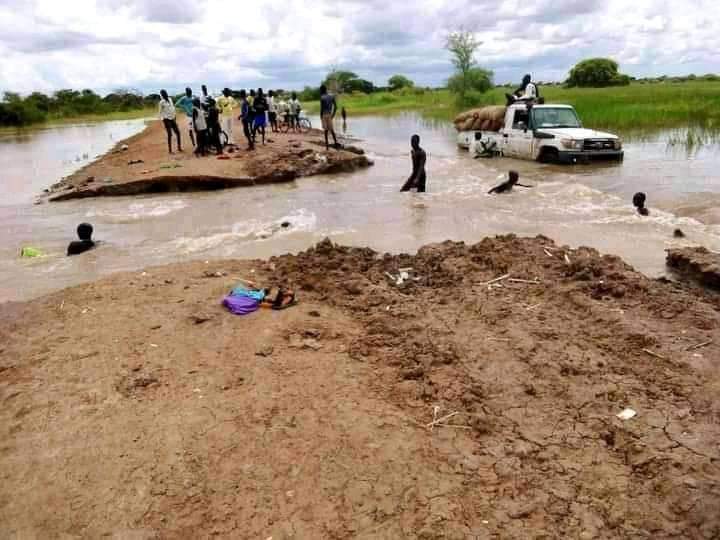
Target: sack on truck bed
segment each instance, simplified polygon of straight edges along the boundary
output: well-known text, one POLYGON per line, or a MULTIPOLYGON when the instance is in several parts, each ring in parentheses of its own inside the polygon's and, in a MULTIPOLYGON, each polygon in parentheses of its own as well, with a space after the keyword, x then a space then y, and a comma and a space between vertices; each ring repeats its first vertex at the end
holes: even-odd
POLYGON ((506 107, 502 106, 490 106, 477 109, 474 109, 461 113, 455 118, 454 123, 457 131, 480 130, 498 131, 503 125, 506 111, 506 107))

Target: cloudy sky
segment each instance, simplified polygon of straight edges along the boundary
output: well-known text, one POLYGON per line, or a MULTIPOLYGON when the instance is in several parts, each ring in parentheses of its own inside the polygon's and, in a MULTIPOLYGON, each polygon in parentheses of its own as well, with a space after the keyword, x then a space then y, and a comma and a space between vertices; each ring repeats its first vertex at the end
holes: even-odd
POLYGON ((234 87, 297 88, 318 82, 331 66, 351 70, 379 85, 394 73, 403 73, 422 85, 441 85, 453 70, 443 44, 448 32, 461 27, 474 31, 483 43, 476 57, 480 64, 494 70, 496 82, 518 81, 524 72, 532 72, 538 80, 563 80, 573 63, 590 56, 611 56, 619 62, 623 72, 637 76, 720 72, 720 24, 715 1, 705 0, 411 0, 237 0, 0 0, 0 91, 49 91, 65 88, 90 88, 103 92, 125 87, 150 92, 162 87, 174 91, 206 82, 211 89, 234 87))

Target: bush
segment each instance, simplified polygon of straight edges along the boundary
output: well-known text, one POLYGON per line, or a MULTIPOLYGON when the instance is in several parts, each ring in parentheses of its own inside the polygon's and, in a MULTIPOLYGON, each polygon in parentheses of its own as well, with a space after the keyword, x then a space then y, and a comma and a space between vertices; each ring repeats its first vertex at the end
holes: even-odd
POLYGON ((492 71, 487 70, 476 67, 471 69, 464 75, 458 72, 448 80, 448 89, 453 93, 457 95, 458 105, 463 106, 469 105, 473 101, 478 100, 478 96, 486 92, 492 88, 493 84, 492 79, 493 75, 492 71))
POLYGON ((402 75, 397 74, 391 77, 388 81, 389 90, 394 91, 415 86, 414 85, 414 82, 408 78, 402 75))
POLYGON ((629 76, 619 73, 617 61, 607 58, 593 58, 581 61, 572 68, 568 79, 566 83, 568 87, 597 87, 620 86, 629 85, 631 80, 629 76))

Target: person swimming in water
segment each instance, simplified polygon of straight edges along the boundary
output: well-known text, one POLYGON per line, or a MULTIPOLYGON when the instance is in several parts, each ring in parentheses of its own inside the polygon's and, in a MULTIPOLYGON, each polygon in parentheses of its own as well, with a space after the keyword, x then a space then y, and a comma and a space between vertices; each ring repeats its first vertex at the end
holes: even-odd
POLYGON ((426 174, 425 167, 427 158, 426 153, 420 146, 420 136, 416 134, 411 137, 411 147, 412 173, 406 182, 402 187, 400 191, 405 192, 413 188, 417 188, 417 193, 426 192, 426 174))
POLYGON ((509 171, 508 180, 497 186, 488 191, 488 194, 510 192, 514 186, 526 187, 530 188, 534 186, 519 184, 519 176, 518 172, 514 171, 509 171))
POLYGON ((645 207, 646 197, 645 193, 641 192, 637 192, 633 197, 633 204, 637 209, 638 214, 645 216, 649 216, 649 210, 645 207))
POLYGON ((93 227, 90 223, 81 223, 77 228, 77 233, 80 240, 71 242, 68 246, 67 251, 68 256, 78 255, 94 248, 96 245, 92 239, 93 227))

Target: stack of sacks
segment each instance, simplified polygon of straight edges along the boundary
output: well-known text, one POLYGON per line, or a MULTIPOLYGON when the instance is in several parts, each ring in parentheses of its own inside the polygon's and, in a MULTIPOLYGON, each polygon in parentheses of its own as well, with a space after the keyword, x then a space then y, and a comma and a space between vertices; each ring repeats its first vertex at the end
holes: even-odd
POLYGON ((454 124, 457 131, 475 131, 479 130, 488 131, 498 131, 503 128, 506 110, 506 106, 488 106, 482 108, 470 110, 460 114, 454 119, 454 124))

